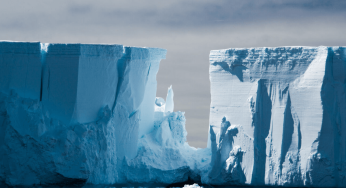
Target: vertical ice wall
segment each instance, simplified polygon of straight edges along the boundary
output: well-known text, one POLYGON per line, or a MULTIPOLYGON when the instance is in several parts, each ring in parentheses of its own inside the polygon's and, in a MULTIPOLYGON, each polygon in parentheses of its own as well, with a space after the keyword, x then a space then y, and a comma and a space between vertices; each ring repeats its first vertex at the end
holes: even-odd
POLYGON ((44 61, 42 95, 42 102, 52 118, 58 119, 62 121, 66 124, 87 123, 97 120, 100 111, 106 106, 113 110, 114 116, 113 120, 117 130, 117 154, 121 159, 123 156, 132 157, 136 155, 138 137, 150 131, 154 125, 154 103, 156 95, 156 76, 159 66, 160 61, 165 58, 166 50, 157 48, 124 47, 120 45, 65 44, 49 44, 44 55, 44 61))
POLYGON ((137 143, 140 136, 152 130, 154 126, 154 118, 156 91, 156 77, 161 59, 165 58, 166 50, 157 48, 125 47, 121 45, 76 44, 52 44, 13 42, 0 42, 0 82, 0 180, 12 185, 26 185, 45 183, 67 182, 77 180, 104 183, 112 183, 125 181, 118 174, 117 159, 122 160, 125 155, 129 159, 135 156, 138 149, 137 143))
POLYGON ((154 119, 155 103, 157 87, 156 75, 157 75, 159 69, 159 65, 160 61, 166 57, 167 50, 163 49, 155 48, 147 48, 148 52, 148 57, 143 60, 149 63, 150 63, 148 73, 146 85, 144 95, 143 101, 140 110, 141 108, 141 118, 139 130, 139 135, 140 137, 152 131, 154 123, 154 119))
POLYGON ((138 137, 141 136, 151 130, 154 125, 154 113, 156 93, 156 74, 158 70, 160 60, 165 58, 166 50, 154 48, 125 47, 125 55, 118 61, 119 79, 118 89, 116 99, 116 104, 114 108, 115 120, 114 120, 117 127, 117 155, 121 158, 125 156, 132 159, 136 154, 137 148, 138 137))
POLYGON ((101 109, 107 105, 112 108, 114 104, 117 89, 118 77, 117 63, 123 54, 123 49, 122 45, 104 45, 82 44, 49 44, 45 57, 45 62, 43 74, 42 97, 42 101, 45 107, 49 112, 51 117, 58 119, 67 124, 74 123, 85 123, 95 121, 97 118, 101 109))
POLYGON ((214 136, 210 136, 211 142, 218 142, 218 138, 224 134, 220 132, 221 121, 225 116, 232 125, 238 126, 239 131, 232 141, 233 146, 238 146, 243 150, 242 161, 242 169, 246 177, 246 183, 258 185, 265 184, 299 186, 303 185, 326 186, 345 186, 344 174, 346 165, 345 154, 346 149, 345 144, 345 117, 340 114, 345 114, 345 78, 346 69, 345 48, 341 47, 280 47, 278 48, 260 48, 219 50, 211 51, 210 58, 211 101, 210 118, 211 132, 219 133, 214 136))
POLYGON ((34 99, 40 99, 41 77, 41 63, 40 42, 20 42, 4 41, 0 41, 0 91, 2 92, 9 93, 13 89, 19 94, 23 97, 34 99))
POLYGON ((106 106, 113 110, 115 118, 114 122, 118 129, 117 134, 117 150, 120 158, 124 156, 132 157, 136 154, 138 137, 150 132, 154 126, 154 114, 157 82, 156 77, 161 59, 165 58, 166 50, 157 48, 124 47, 120 45, 67 44, 49 44, 13 42, 0 42, 1 56, 1 91, 8 93, 13 88, 20 96, 36 99, 41 99, 44 108, 48 113, 50 117, 59 120, 68 125, 72 124, 93 122, 98 119, 100 111, 106 106))

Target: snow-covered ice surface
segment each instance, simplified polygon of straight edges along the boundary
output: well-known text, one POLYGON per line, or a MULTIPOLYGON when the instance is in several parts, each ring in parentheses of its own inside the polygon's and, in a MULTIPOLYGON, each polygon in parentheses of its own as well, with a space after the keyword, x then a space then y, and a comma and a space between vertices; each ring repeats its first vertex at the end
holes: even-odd
POLYGON ((260 48, 215 50, 210 52, 210 68, 211 96, 209 145, 213 152, 212 163, 215 173, 209 176, 208 183, 223 184, 223 182, 234 182, 256 185, 310 186, 345 187, 346 181, 346 48, 342 47, 279 47, 277 48, 260 48))
MULTIPOLYGON (((0 41, 0 184, 17 185, 87 184, 92 185, 164 185, 195 181, 203 184, 222 185, 268 185, 328 187, 346 187, 346 98, 345 94, 346 80, 346 50, 342 47, 286 47, 215 50, 210 53, 211 106, 208 148, 202 149, 191 148, 186 141, 185 119, 184 112, 174 112, 173 88, 169 86, 166 99, 156 97, 156 77, 161 59, 165 58, 166 50, 157 48, 128 47, 120 45, 78 44, 45 44, 37 42, 20 42, 0 41)), ((196 183, 188 187, 200 187, 196 183)))

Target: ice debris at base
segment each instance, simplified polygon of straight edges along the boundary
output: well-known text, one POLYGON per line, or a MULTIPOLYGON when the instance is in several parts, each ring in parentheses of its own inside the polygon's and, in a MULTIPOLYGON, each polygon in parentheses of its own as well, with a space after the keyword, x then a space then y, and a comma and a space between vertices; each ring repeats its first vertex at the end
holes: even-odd
POLYGON ((201 188, 201 186, 200 186, 196 183, 195 183, 191 185, 184 185, 184 187, 182 188, 201 188))
MULTIPOLYGON (((174 112, 173 91, 172 86, 168 90, 166 100, 156 97, 156 77, 161 59, 165 58, 166 50, 155 48, 125 47, 121 45, 63 44, 45 44, 37 42, 19 42, 1 41, 0 49, 0 183, 15 185, 86 183, 95 184, 113 184, 154 183, 171 184, 191 180, 205 184, 222 185, 268 185, 328 187, 346 187, 346 99, 345 95, 346 79, 346 50, 342 47, 292 47, 213 50, 210 55, 211 104, 208 148, 202 149, 191 148, 186 141, 185 118, 183 112, 174 112)), ((189 187, 199 187, 195 184, 189 187)))

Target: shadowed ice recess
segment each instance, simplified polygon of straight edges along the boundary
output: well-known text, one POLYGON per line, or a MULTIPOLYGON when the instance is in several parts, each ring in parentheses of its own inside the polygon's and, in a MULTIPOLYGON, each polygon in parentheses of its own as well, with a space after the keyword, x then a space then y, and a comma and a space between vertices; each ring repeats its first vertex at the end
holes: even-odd
POLYGON ((208 147, 203 149, 189 146, 186 137, 184 112, 174 112, 173 87, 169 87, 166 99, 156 97, 156 77, 161 59, 166 57, 166 49, 131 47, 109 44, 45 44, 37 42, 22 42, 0 41, 0 183, 8 185, 69 185, 73 184, 94 185, 155 185, 173 185, 177 183, 190 182, 213 185, 253 185, 325 187, 346 187, 346 47, 287 47, 214 50, 210 54, 211 105, 208 147))

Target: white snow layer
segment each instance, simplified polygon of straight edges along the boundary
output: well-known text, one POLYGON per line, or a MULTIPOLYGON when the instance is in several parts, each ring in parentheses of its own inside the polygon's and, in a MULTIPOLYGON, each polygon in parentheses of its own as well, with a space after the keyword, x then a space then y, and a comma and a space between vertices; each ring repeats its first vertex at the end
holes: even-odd
POLYGON ((346 99, 345 95, 346 79, 346 50, 342 47, 295 47, 232 49, 212 51, 210 55, 211 104, 208 148, 202 149, 191 148, 186 141, 185 118, 183 112, 174 112, 173 91, 172 86, 168 90, 166 100, 156 97, 156 77, 161 59, 165 58, 166 50, 155 48, 125 47, 121 45, 65 44, 49 44, 1 41, 0 46, 0 131, 0 181, 10 185, 61 184, 77 183, 104 184, 160 183, 167 184, 187 181, 189 177, 196 182, 219 185, 235 184, 331 187, 346 187, 346 99))

